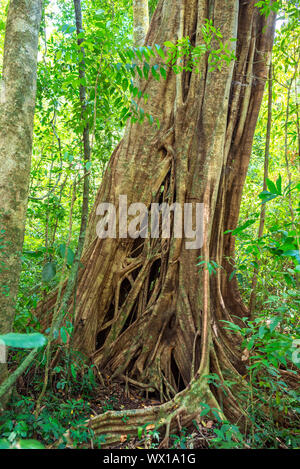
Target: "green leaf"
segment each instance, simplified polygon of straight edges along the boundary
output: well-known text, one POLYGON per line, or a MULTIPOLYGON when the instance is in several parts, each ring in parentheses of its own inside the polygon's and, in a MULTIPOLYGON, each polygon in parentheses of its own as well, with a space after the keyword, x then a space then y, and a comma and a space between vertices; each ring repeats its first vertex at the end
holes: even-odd
POLYGON ((154 122, 153 116, 149 114, 147 114, 147 116, 150 124, 151 126, 154 122))
POLYGON ((280 194, 282 194, 282 179, 280 174, 276 182, 277 193, 280 194))
POLYGON ((157 44, 155 44, 155 48, 157 53, 161 58, 165 60, 165 54, 162 48, 157 44))
POLYGON ((216 417, 217 421, 221 423, 222 421, 222 420, 220 416, 220 411, 217 409, 213 409, 212 412, 212 414, 216 417))
POLYGON ((252 225, 256 222, 256 218, 247 221, 242 225, 239 227, 238 227, 233 231, 232 232, 233 235, 235 235, 243 231, 247 228, 252 225))
POLYGON ((175 48, 176 47, 172 42, 168 41, 167 41, 163 43, 165 44, 164 45, 167 47, 171 48, 175 48))
POLYGON ((10 445, 8 441, 4 439, 0 439, 0 450, 6 449, 10 449, 10 445))
POLYGON ((143 73, 139 66, 136 66, 136 69, 141 79, 142 77, 143 79, 143 73))
MULTIPOLYGON (((72 249, 68 247, 67 258, 67 263, 68 265, 72 265, 74 260, 75 255, 72 249)), ((60 244, 58 248, 58 252, 61 258, 63 259, 65 258, 65 254, 66 246, 65 244, 60 244)))
POLYGON ((270 193, 274 194, 278 194, 278 193, 277 189, 275 185, 271 180, 267 178, 266 181, 266 183, 270 193))
POLYGON ((253 337, 252 337, 247 344, 247 349, 250 350, 251 350, 253 346, 255 341, 253 337))
POLYGON ((21 449, 45 449, 43 444, 40 442, 36 440, 30 439, 26 440, 20 440, 19 443, 21 449))
POLYGON ((26 334, 16 333, 9 333, 4 335, 0 335, 0 339, 8 346, 19 348, 30 349, 42 347, 46 344, 46 340, 45 336, 39 333, 26 334))
POLYGON ((267 191, 264 191, 259 194, 259 197, 262 201, 262 203, 265 203, 279 196, 277 195, 279 194, 274 194, 267 191))
POLYGON ((157 72, 158 65, 157 67, 157 65, 153 65, 155 66, 152 66, 151 71, 154 78, 158 81, 160 80, 160 76, 157 72))
POLYGON ((260 336, 258 337, 262 339, 264 337, 266 329, 265 326, 261 326, 259 329, 258 335, 260 336))
POLYGON ((281 254, 282 256, 286 256, 295 257, 298 262, 300 263, 300 254, 298 250, 288 250, 286 251, 281 254))
POLYGON ((166 81, 167 75, 166 70, 162 67, 160 67, 160 72, 164 80, 165 79, 166 81))
POLYGON ((53 262, 48 262, 44 267, 42 273, 42 279, 44 282, 48 282, 52 280, 55 277, 56 273, 56 264, 53 262))
POLYGON ((66 331, 64 327, 61 327, 60 332, 61 337, 63 344, 66 344, 67 342, 68 336, 66 331))
POLYGON ((139 60, 141 61, 143 60, 142 53, 139 49, 135 49, 135 52, 139 60))
POLYGON ((235 270, 233 271, 232 271, 229 277, 229 281, 231 281, 236 274, 237 271, 235 270))
POLYGON ((76 379, 77 373, 75 367, 74 363, 73 365, 72 363, 70 369, 71 369, 71 373, 74 379, 76 379))
POLYGON ((143 73, 146 80, 148 80, 150 67, 149 64, 145 62, 143 69, 143 73))
POLYGON ((67 32, 68 28, 69 28, 69 24, 63 24, 61 28, 62 33, 63 32, 67 32))
POLYGON ((210 411, 211 410, 209 406, 208 405, 203 403, 204 404, 201 404, 200 408, 202 409, 200 413, 200 415, 201 417, 207 415, 210 411))
POLYGON ((42 257, 44 253, 40 250, 41 251, 24 251, 24 254, 30 257, 36 258, 41 257, 42 257))
POLYGON ((276 317, 273 317, 270 322, 269 328, 270 326, 270 331, 273 332, 279 323, 280 322, 280 318, 276 317))

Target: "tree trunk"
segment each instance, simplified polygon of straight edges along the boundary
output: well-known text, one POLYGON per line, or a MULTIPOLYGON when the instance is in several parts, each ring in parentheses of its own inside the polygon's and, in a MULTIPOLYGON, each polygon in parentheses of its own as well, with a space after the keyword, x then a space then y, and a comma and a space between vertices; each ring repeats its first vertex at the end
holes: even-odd
POLYGON ((136 432, 136 427, 152 420, 167 425, 167 430, 177 423, 176 415, 184 426, 199 414, 200 403, 205 402, 214 407, 221 407, 227 418, 236 419, 242 415, 233 394, 221 395, 221 391, 207 382, 207 373, 216 373, 222 381, 230 374, 236 375, 245 371, 238 337, 224 329, 221 320, 233 320, 233 315, 243 317, 249 314, 240 297, 236 280, 229 281, 234 255, 234 238, 223 233, 237 226, 242 191, 251 151, 253 136, 267 76, 273 39, 275 18, 273 14, 265 19, 254 6, 257 1, 165 0, 158 3, 145 43, 153 46, 188 36, 194 46, 202 43, 202 27, 206 18, 211 19, 235 52, 237 60, 219 70, 209 71, 207 56, 201 58, 200 73, 186 71, 176 75, 170 68, 166 81, 156 81, 152 76, 141 88, 150 97, 145 111, 160 119, 160 129, 147 123, 142 125, 129 123, 124 137, 112 156, 90 217, 82 268, 78 280, 74 345, 92 357, 97 366, 113 377, 118 377, 157 392, 165 404, 153 409, 125 412, 130 419, 126 425, 121 421, 122 413, 109 413, 91 420, 95 433, 106 433, 108 443, 117 440, 119 434, 136 432), (185 239, 102 239, 96 237, 97 209, 99 202, 111 202, 118 208, 120 195, 127 195, 128 203, 143 202, 148 208, 152 202, 204 203, 204 244, 202 249, 186 249, 185 239), (199 256, 206 262, 213 260, 223 268, 210 278, 207 268, 199 271, 199 256), (230 42, 230 38, 237 38, 237 42, 230 42))
POLYGON ((149 15, 148 0, 133 0, 133 38, 135 47, 139 47, 144 45, 145 39, 148 31, 149 25, 149 15))
MULTIPOLYGON (((21 267, 21 256, 24 234, 30 173, 34 111, 35 107, 37 59, 38 47, 38 38, 42 9, 42 0, 10 0, 6 25, 4 50, 3 73, 0 94, 0 198, 1 202, 0 215, 1 238, 0 259, 0 335, 11 331, 14 317, 16 299, 21 267)), ((2 379, 1 374, 5 373, 4 365, 0 370, 0 383, 2 379)))
MULTIPOLYGON (((82 219, 79 236, 79 255, 78 262, 80 261, 88 219, 90 185, 89 174, 90 174, 88 165, 91 157, 90 136, 90 130, 88 121, 86 88, 81 82, 79 88, 81 111, 81 118, 84 125, 82 138, 83 144, 84 177, 83 190, 82 219)), ((81 4, 81 0, 74 0, 74 5, 76 26, 77 36, 83 33, 83 28, 81 4)), ((80 51, 82 58, 79 63, 79 79, 85 81, 85 48, 81 45, 84 41, 84 37, 79 37, 77 40, 78 47, 80 47, 80 51)))

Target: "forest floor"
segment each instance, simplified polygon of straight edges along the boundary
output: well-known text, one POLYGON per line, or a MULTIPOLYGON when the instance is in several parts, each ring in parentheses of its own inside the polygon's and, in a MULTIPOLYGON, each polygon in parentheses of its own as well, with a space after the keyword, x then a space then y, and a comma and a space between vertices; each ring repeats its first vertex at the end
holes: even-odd
MULTIPOLYGON (((287 412, 277 406, 280 418, 275 421, 271 415, 257 407, 250 416, 256 439, 252 439, 250 434, 241 434, 239 428, 232 423, 220 421, 204 410, 188 428, 182 427, 171 433, 167 442, 164 438, 165 428, 157 428, 151 420, 141 427, 137 427, 134 435, 126 433, 128 420, 127 411, 152 407, 161 405, 159 393, 151 393, 134 385, 100 373, 97 368, 79 360, 79 356, 76 355, 78 361, 58 360, 52 367, 51 380, 39 408, 37 405, 43 384, 44 370, 42 366, 33 366, 17 380, 15 389, 6 410, 0 414, 0 448, 2 438, 14 443, 20 441, 35 441, 47 449, 159 449, 162 443, 166 449, 257 448, 291 448, 299 447, 299 421, 291 410, 287 412), (106 435, 96 435, 89 423, 90 419, 111 411, 121 411, 124 424, 124 434, 118 431, 119 442, 106 446, 106 435)), ((267 401, 270 408, 276 399, 274 392, 268 392, 269 401, 264 398, 261 390, 263 405, 267 401)), ((293 411, 296 405, 294 393, 291 389, 289 400, 293 399, 290 406, 293 411)), ((35 364, 41 364, 42 357, 35 364)), ((12 365, 17 360, 11 360, 12 365)))
MULTIPOLYGON (((165 437, 165 428, 157 429, 152 421, 141 427, 137 427, 135 437, 126 433, 127 411, 161 405, 159 395, 141 389, 132 384, 119 380, 113 380, 108 376, 97 373, 95 368, 90 368, 82 363, 78 365, 78 371, 76 375, 68 372, 66 363, 62 360, 52 368, 51 383, 37 411, 37 405, 43 384, 43 367, 32 367, 24 374, 17 379, 16 387, 7 406, 6 410, 0 413, 0 447, 3 438, 11 442, 18 441, 35 440, 48 449, 81 449, 158 449, 165 437), (124 434, 121 433, 119 442, 113 445, 105 446, 105 435, 96 436, 88 424, 90 419, 110 411, 122 411, 124 415, 124 434)), ((168 449, 182 449, 211 448, 218 436, 218 424, 207 415, 196 419, 189 428, 182 427, 169 435, 168 449)))
MULTIPOLYGON (((94 416, 98 415, 110 410, 122 411, 126 414, 126 410, 145 408, 151 406, 156 406, 162 403, 158 400, 147 396, 143 396, 140 390, 136 390, 133 386, 127 386, 122 383, 117 381, 112 383, 108 380, 106 386, 99 386, 97 393, 93 401, 89 402, 94 416)), ((209 447, 209 441, 216 436, 213 430, 215 425, 213 421, 205 418, 199 423, 195 423, 191 428, 182 428, 180 432, 170 435, 170 448, 179 449, 189 449, 202 448, 204 449, 209 447)), ((120 449, 143 449, 158 448, 163 436, 156 433, 153 424, 150 423, 144 430, 142 437, 138 437, 138 428, 136 438, 129 437, 125 434, 121 436, 119 444, 113 446, 113 448, 120 449)))
POLYGON ((47 449, 159 449, 161 444, 170 449, 253 448, 280 448, 299 447, 299 421, 291 420, 286 428, 284 420, 280 425, 266 416, 262 421, 258 412, 253 417, 253 426, 258 441, 253 442, 249 436, 240 434, 236 425, 214 420, 210 413, 203 414, 196 419, 189 428, 183 427, 170 434, 168 442, 164 440, 165 428, 157 429, 152 421, 137 429, 134 436, 126 434, 127 410, 140 409, 161 405, 159 396, 118 380, 113 380, 108 376, 95 373, 95 368, 89 368, 90 374, 83 373, 73 376, 68 374, 66 364, 62 362, 52 369, 51 388, 49 385, 38 412, 37 405, 43 379, 43 370, 33 366, 28 373, 17 379, 16 388, 6 409, 0 416, 0 448, 2 437, 10 442, 20 441, 29 442, 35 441, 47 449), (96 435, 88 424, 90 419, 111 411, 121 411, 124 420, 124 434, 120 434, 118 443, 106 446, 106 435, 96 435))

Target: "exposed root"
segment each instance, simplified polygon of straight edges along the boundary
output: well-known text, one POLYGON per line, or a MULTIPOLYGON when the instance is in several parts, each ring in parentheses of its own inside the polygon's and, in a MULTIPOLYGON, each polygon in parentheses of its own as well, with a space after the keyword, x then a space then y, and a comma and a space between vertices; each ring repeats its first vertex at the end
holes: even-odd
POLYGON ((161 447, 167 447, 170 433, 180 429, 184 426, 190 426, 194 420, 198 420, 204 403, 208 404, 213 409, 218 410, 221 419, 225 419, 224 415, 211 392, 206 382, 202 379, 198 378, 197 380, 193 380, 192 384, 187 389, 176 395, 173 399, 162 405, 133 410, 123 411, 110 411, 90 419, 89 424, 90 428, 94 431, 96 436, 105 435, 105 440, 104 447, 116 444, 120 441, 122 436, 129 435, 133 437, 138 435, 138 429, 141 427, 145 429, 147 425, 154 424, 156 430, 166 427, 161 447))

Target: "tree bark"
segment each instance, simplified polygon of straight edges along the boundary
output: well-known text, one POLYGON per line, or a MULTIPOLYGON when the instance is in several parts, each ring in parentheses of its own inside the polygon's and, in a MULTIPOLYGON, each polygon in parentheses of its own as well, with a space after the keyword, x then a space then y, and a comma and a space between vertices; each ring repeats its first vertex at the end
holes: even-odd
MULTIPOLYGON (((83 140, 83 150, 84 172, 83 194, 82 215, 82 220, 80 229, 78 245, 79 245, 79 256, 78 263, 80 260, 87 226, 89 206, 89 202, 90 180, 89 182, 90 169, 88 166, 91 157, 90 136, 90 132, 88 120, 87 100, 86 93, 86 87, 81 82, 79 92, 80 90, 81 119, 84 124, 82 140, 83 140)), ((74 5, 76 26, 77 36, 83 32, 81 0, 74 0, 74 5)), ((79 37, 77 41, 82 57, 79 63, 79 75, 80 81, 85 80, 85 49, 82 45, 84 38, 79 37)), ((76 254, 78 257, 78 252, 76 254)))
POLYGON ((149 27, 149 15, 148 0, 133 0, 133 28, 134 46, 139 47, 144 45, 145 40, 149 27))
MULTIPOLYGON (((14 318, 16 298, 17 294, 21 267, 21 256, 24 234, 30 173, 32 145, 33 123, 35 105, 38 38, 42 9, 42 0, 10 0, 6 25, 4 50, 3 71, 0 94, 0 198, 1 202, 0 215, 1 237, 0 260, 0 335, 11 331, 14 318)), ((0 367, 0 383, 5 373, 5 366, 0 367)))
MULTIPOLYGON (((251 151, 254 132, 268 72, 274 32, 275 16, 262 17, 254 6, 257 1, 161 0, 154 14, 146 40, 147 45, 161 44, 188 36, 194 46, 202 44, 202 27, 206 18, 211 19, 235 52, 237 61, 210 73, 207 54, 201 60, 199 73, 186 71, 176 75, 170 68, 166 81, 157 81, 152 77, 142 85, 142 91, 150 96, 145 111, 160 119, 160 129, 147 123, 141 125, 129 123, 123 139, 112 155, 90 217, 81 269, 78 279, 74 341, 76 347, 92 357, 97 366, 108 374, 156 390, 164 404, 156 408, 127 412, 128 424, 122 422, 122 413, 108 413, 92 420, 91 425, 98 434, 106 434, 108 443, 118 440, 120 434, 136 432, 136 427, 152 421, 167 427, 167 432, 180 420, 182 425, 187 425, 197 416, 202 402, 220 409, 231 420, 238 420, 242 413, 231 390, 224 396, 220 389, 208 383, 207 374, 216 373, 222 382, 228 376, 245 372, 239 338, 225 329, 221 320, 234 320, 233 316, 245 317, 249 313, 241 300, 236 279, 229 281, 234 259, 234 237, 223 232, 236 228, 238 220, 240 203, 251 151), (186 250, 185 239, 100 239, 96 237, 97 207, 100 202, 111 202, 119 209, 119 195, 127 195, 128 203, 143 202, 148 208, 152 202, 180 203, 205 203, 204 245, 202 249, 186 250), (207 269, 198 270, 199 256, 207 262, 213 260, 223 268, 210 278, 207 269)), ((47 306, 50 312, 54 300, 50 299, 47 306)))

